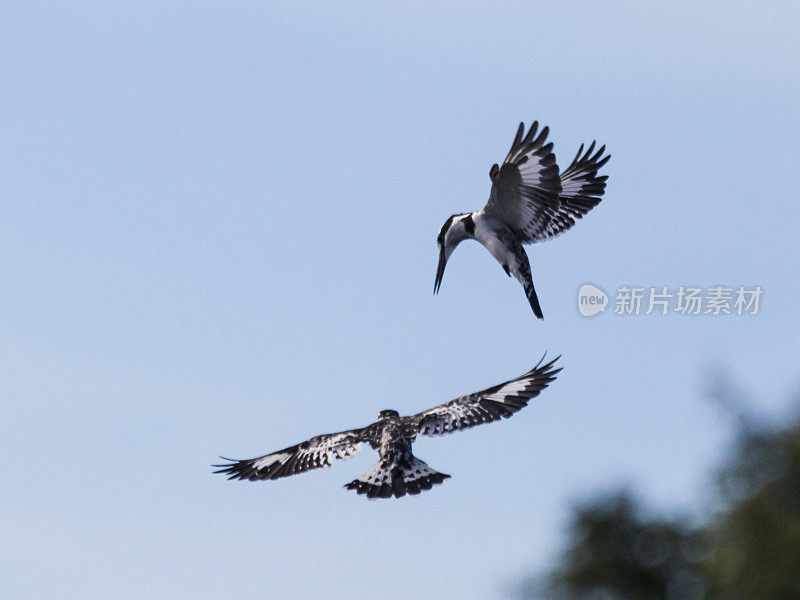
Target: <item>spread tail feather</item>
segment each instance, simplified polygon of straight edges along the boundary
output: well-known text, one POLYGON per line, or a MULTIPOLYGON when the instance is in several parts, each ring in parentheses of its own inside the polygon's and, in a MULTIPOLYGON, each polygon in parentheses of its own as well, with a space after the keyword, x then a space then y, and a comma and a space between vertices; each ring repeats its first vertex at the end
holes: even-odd
POLYGON ((411 495, 417 495, 422 491, 431 489, 433 485, 442 483, 449 475, 438 472, 432 469, 423 461, 412 456, 408 464, 386 463, 380 461, 357 479, 345 485, 347 489, 354 490, 359 494, 365 494, 369 499, 378 498, 402 497, 407 493, 411 495))

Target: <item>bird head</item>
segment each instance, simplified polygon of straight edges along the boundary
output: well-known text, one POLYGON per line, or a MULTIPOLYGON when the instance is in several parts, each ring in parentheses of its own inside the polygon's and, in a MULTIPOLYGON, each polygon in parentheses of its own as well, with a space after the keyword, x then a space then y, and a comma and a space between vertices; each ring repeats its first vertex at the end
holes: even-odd
POLYGON ((390 418, 399 416, 399 414, 396 410, 386 409, 388 410, 384 410, 380 411, 379 416, 379 420, 389 419, 390 418))
POLYGON ((443 277, 444 272, 448 259, 458 244, 465 239, 471 237, 474 232, 474 224, 471 213, 464 213, 450 216, 441 227, 437 239, 437 244, 440 252, 434 288, 434 294, 438 293, 443 277), (471 231, 469 230, 468 225, 471 225, 471 231))

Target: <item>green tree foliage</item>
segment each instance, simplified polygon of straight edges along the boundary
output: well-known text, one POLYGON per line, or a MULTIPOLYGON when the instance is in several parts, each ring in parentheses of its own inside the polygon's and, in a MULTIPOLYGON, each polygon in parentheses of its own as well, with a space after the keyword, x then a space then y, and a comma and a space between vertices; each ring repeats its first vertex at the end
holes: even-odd
POLYGON ((703 555, 701 535, 683 519, 649 519, 645 517, 635 497, 626 491, 593 500, 576 508, 569 529, 569 544, 558 565, 545 577, 530 581, 525 586, 523 598, 540 599, 611 600, 699 600, 702 596, 701 559, 703 555))
POLYGON ((527 582, 521 589, 521 598, 532 600, 800 600, 800 419, 779 427, 756 426, 750 419, 740 419, 731 460, 721 467, 713 494, 717 497, 720 509, 695 527, 686 520, 648 517, 637 498, 627 491, 601 497, 576 507, 568 532, 567 546, 558 563, 550 572, 527 582))
POLYGON ((742 432, 735 457, 719 474, 719 489, 725 508, 711 519, 706 529, 710 551, 704 565, 708 590, 707 597, 714 600, 800 600, 800 422, 795 422, 776 431, 760 431, 746 430, 742 432))

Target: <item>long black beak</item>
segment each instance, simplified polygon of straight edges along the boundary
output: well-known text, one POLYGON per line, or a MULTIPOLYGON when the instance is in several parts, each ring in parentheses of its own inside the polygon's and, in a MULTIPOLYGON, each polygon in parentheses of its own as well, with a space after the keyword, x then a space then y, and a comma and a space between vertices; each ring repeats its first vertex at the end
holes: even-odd
POLYGON ((440 253, 435 282, 434 289, 434 294, 437 294, 440 288, 447 261, 445 251, 443 246, 440 250, 440 253))

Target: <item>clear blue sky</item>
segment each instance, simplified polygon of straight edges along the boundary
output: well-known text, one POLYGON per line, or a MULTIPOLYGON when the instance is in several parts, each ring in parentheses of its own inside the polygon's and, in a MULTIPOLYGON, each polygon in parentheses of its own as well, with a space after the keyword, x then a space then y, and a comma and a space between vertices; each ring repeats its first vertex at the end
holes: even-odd
POLYGON ((388 8, 353 2, 340 7, 246 2, 5 4, 0 21, 0 300, 3 485, 0 491, 0 584, 5 598, 138 599, 425 597, 472 599, 503 597, 518 576, 544 565, 556 551, 569 502, 585 492, 628 481, 665 506, 703 506, 710 465, 726 448, 722 413, 702 399, 705 369, 719 364, 754 393, 759 408, 779 416, 798 383, 798 202, 800 141, 800 5, 793 2, 448 4, 408 3, 388 8), (329 469, 277 482, 230 482, 210 472, 217 455, 256 456, 321 433, 367 424, 385 407, 411 413, 520 374, 546 351, 563 354, 564 373, 539 399, 512 420, 444 438, 418 440, 415 453, 453 479, 415 499, 372 503, 340 488, 375 462, 371 450, 329 469), (536 321, 520 289, 479 245, 467 242, 452 256, 439 297, 433 297, 437 230, 449 214, 481 208, 489 192, 488 167, 504 157, 519 120, 547 123, 561 164, 595 136, 613 153, 605 201, 566 236, 528 249, 546 320, 536 321), (580 317, 575 292, 586 281, 603 286, 762 285, 761 315, 749 317, 580 317))

